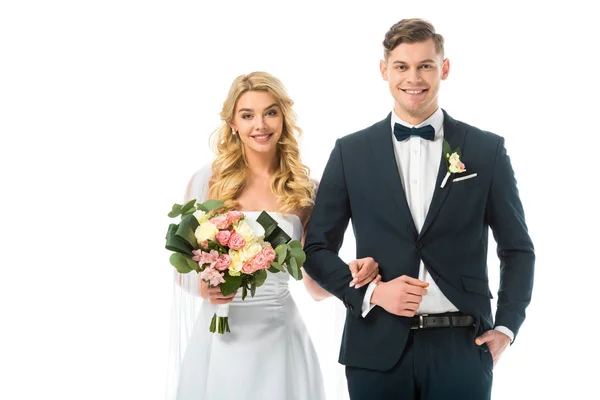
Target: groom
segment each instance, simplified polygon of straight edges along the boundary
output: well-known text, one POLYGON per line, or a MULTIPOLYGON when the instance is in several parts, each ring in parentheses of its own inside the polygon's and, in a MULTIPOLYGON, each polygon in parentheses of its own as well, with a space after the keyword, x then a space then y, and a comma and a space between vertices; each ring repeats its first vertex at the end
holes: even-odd
POLYGON ((534 248, 528 233, 512 167, 502 137, 455 120, 437 105, 440 82, 448 77, 450 63, 444 56, 444 41, 431 24, 421 19, 405 19, 392 26, 384 39, 384 59, 380 63, 382 78, 388 82, 394 102, 393 111, 383 120, 363 130, 337 140, 321 180, 305 244, 307 258, 304 268, 320 285, 342 300, 348 309, 339 361, 345 365, 351 399, 490 399, 493 366, 516 335, 523 322, 532 291, 534 268, 534 248), (383 282, 354 289, 348 266, 337 256, 350 218, 353 225, 358 259, 379 264, 383 282), (487 272, 488 227, 496 239, 501 275, 496 316, 492 318, 487 272))

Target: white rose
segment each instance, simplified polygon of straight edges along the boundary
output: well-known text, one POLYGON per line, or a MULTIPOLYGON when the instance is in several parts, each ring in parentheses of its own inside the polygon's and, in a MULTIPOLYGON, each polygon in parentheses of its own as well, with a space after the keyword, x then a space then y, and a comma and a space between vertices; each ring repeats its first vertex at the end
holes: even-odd
POLYGON ((245 220, 242 220, 237 223, 234 228, 237 233, 242 236, 242 237, 246 242, 247 243, 252 242, 255 238, 255 234, 251 227, 247 224, 245 220))
POLYGON ((198 210, 193 214, 199 223, 199 224, 203 224, 203 223, 208 221, 208 218, 205 212, 201 210, 198 210))
POLYGON ((210 222, 204 222, 196 229, 195 234, 196 238, 199 243, 203 242, 206 240, 210 240, 214 241, 216 236, 219 230, 215 225, 210 222))
POLYGON ((240 251, 230 250, 229 249, 230 263, 229 270, 229 274, 233 276, 238 276, 243 266, 243 257, 240 251))
POLYGON ((246 261, 252 258, 253 257, 262 250, 262 245, 256 242, 251 242, 253 243, 247 243, 247 245, 241 250, 240 251, 243 260, 246 261))

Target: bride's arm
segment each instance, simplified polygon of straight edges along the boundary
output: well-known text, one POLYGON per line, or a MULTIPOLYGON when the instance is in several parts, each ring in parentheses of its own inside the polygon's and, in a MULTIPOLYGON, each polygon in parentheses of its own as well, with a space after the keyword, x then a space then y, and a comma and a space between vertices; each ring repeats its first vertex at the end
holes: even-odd
MULTIPOLYGON (((208 283, 200 279, 199 278, 197 273, 193 271, 183 274, 175 271, 174 277, 176 284, 189 294, 206 299, 208 291, 208 283)), ((189 181, 184 198, 184 204, 194 197, 200 196, 203 198, 207 196, 207 192, 209 173, 206 167, 196 173, 189 181), (196 192, 194 196, 192 195, 192 191, 196 192)))
POLYGON ((311 296, 315 301, 320 301, 326 299, 332 295, 320 286, 305 272, 303 268, 302 269, 303 279, 304 285, 306 289, 311 296))

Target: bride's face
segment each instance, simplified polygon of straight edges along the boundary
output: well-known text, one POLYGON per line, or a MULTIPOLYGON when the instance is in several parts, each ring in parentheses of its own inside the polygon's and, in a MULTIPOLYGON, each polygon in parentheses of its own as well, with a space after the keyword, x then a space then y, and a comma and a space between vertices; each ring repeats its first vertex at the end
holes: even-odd
POLYGON ((248 91, 239 97, 235 108, 233 121, 230 126, 236 130, 245 147, 245 151, 252 151, 260 153, 276 153, 276 147, 282 133, 283 125, 283 115, 281 110, 273 96, 265 91, 248 91))

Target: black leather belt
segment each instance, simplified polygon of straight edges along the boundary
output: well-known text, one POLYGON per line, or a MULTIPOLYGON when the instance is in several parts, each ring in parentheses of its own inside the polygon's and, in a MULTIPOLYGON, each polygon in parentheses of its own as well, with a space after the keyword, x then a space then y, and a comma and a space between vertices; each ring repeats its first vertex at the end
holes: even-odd
POLYGON ((460 313, 447 313, 445 314, 423 314, 415 315, 411 320, 411 329, 425 329, 432 328, 455 327, 459 327, 474 326, 475 320, 473 317, 460 313))

